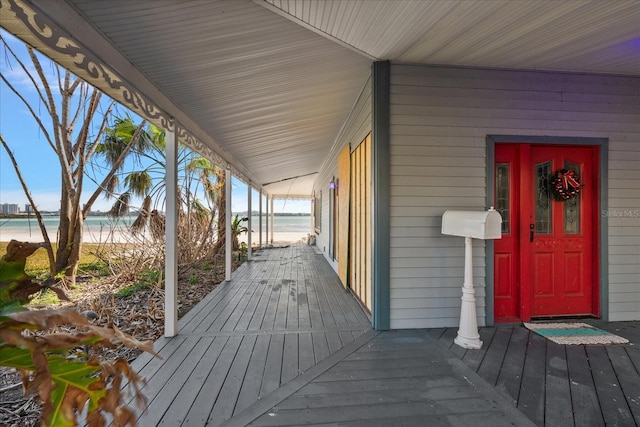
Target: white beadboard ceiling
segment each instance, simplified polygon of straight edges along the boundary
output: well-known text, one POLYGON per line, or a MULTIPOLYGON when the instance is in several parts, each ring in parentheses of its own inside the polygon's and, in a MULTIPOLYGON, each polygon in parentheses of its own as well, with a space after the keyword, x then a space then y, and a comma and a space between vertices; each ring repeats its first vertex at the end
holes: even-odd
POLYGON ((373 60, 388 60, 410 63, 640 75, 640 1, 526 0, 222 0, 110 0, 40 0, 32 3, 94 53, 123 73, 132 65, 139 73, 124 76, 174 117, 181 118, 199 134, 205 134, 207 143, 256 185, 275 195, 310 195, 314 178, 336 139, 357 96, 366 82, 373 60), (93 31, 80 30, 88 24, 93 31), (113 51, 122 57, 114 61, 113 51))

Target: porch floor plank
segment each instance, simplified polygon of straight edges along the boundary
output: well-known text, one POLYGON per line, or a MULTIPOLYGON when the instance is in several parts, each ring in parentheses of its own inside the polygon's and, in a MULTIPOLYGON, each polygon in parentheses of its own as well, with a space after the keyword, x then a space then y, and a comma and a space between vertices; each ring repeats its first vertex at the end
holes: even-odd
POLYGON ((180 336, 158 339, 154 345, 162 360, 144 353, 132 365, 148 381, 142 389, 150 403, 138 419, 138 426, 179 426, 314 425, 386 426, 391 425, 423 426, 568 425, 640 425, 638 402, 640 355, 640 322, 590 322, 630 339, 634 345, 605 347, 557 346, 517 324, 479 329, 483 349, 466 351, 453 343, 458 328, 380 332, 372 331, 370 321, 357 300, 343 286, 323 256, 304 244, 254 252, 253 259, 236 270, 231 281, 222 283, 179 321, 180 336))
MULTIPOLYGON (((574 426, 596 427, 608 425, 640 426, 640 371, 638 367, 640 352, 640 322, 606 322, 595 319, 581 319, 581 321, 629 339, 630 344, 602 346, 568 345, 562 346, 549 341, 518 324, 499 325, 494 327, 480 327, 479 332, 484 347, 479 350, 451 351, 490 384, 538 426, 574 426)), ((433 328, 428 332, 444 346, 457 347, 449 342, 456 328, 433 328)))
POLYGON ((573 418, 567 360, 565 351, 566 346, 557 344, 552 342, 547 342, 546 367, 545 390, 546 395, 545 400, 545 424, 550 425, 570 425, 574 422, 573 418))
MULTIPOLYGON (((213 365, 222 352, 228 340, 228 337, 216 337, 214 338, 209 338, 212 342, 205 354, 194 366, 192 373, 189 376, 186 383, 179 392, 179 396, 168 406, 161 419, 158 425, 169 426, 180 425, 187 415, 203 386, 213 365)), ((149 415, 145 415, 143 419, 145 424, 151 425, 152 420, 146 421, 149 415)), ((159 402, 153 403, 152 401, 153 408, 160 407, 159 402)), ((172 389, 174 384, 170 384, 166 389, 172 389)), ((203 338, 203 342, 207 338, 203 338)))
POLYGON ((258 400, 260 393, 260 389, 265 369, 266 359, 268 351, 270 339, 270 335, 263 335, 257 337, 256 341, 247 370, 245 379, 242 385, 236 406, 234 412, 236 413, 245 409, 258 400))
POLYGON ((521 379, 523 372, 524 361, 526 354, 528 335, 527 330, 522 328, 514 328, 506 352, 505 357, 496 382, 496 388, 506 397, 512 399, 515 405, 518 399, 521 379))
POLYGON ((635 423, 632 415, 610 361, 605 347, 598 347, 592 346, 587 348, 587 352, 590 363, 592 367, 593 376, 603 415, 606 425, 610 425, 631 426, 635 423))
POLYGON ((569 369, 569 375, 571 391, 572 407, 581 409, 574 412, 575 422, 575 426, 595 427, 604 426, 604 422, 590 368, 585 346, 569 346, 567 349, 567 358, 569 369))

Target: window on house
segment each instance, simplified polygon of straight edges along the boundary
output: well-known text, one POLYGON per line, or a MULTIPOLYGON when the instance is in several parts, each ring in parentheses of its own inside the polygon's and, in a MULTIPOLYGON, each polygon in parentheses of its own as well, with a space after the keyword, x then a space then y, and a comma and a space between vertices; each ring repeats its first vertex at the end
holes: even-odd
POLYGON ((316 233, 320 233, 322 224, 322 191, 320 191, 318 195, 314 199, 314 224, 316 233))

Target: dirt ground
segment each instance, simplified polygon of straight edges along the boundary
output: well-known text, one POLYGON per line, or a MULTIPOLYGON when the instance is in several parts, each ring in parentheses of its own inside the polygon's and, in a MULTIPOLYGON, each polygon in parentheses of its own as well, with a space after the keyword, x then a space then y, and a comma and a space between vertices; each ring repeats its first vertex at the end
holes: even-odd
MULTIPOLYGON (((140 340, 150 340, 154 341, 164 334, 164 289, 154 285, 139 289, 134 293, 126 297, 117 297, 116 293, 131 283, 119 283, 111 277, 106 277, 98 281, 94 278, 78 276, 77 282, 82 290, 71 303, 59 304, 55 306, 31 306, 30 309, 73 307, 79 311, 92 310, 98 314, 95 324, 107 326, 110 322, 124 332, 140 340)), ((23 396, 22 384, 20 374, 13 369, 0 367, 0 426, 21 427, 40 425, 41 406, 37 396, 23 396)), ((214 269, 190 269, 179 274, 178 293, 178 316, 182 317, 186 313, 209 293, 224 279, 224 265, 214 269)), ((111 349, 90 349, 89 353, 104 359, 114 360, 118 358, 125 358, 131 363, 141 352, 122 346, 111 349)), ((237 268, 242 263, 238 262, 233 268, 237 268)))

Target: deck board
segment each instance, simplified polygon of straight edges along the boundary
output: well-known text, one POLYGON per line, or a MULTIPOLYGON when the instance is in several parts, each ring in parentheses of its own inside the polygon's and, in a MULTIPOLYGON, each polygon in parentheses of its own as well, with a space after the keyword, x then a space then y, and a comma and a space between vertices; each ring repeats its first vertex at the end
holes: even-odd
POLYGON ((633 345, 600 347, 557 346, 516 324, 479 329, 483 347, 478 350, 465 350, 453 343, 458 328, 380 332, 372 331, 369 318, 357 300, 344 288, 324 257, 305 244, 254 252, 254 259, 235 271, 231 281, 222 283, 179 321, 179 337, 158 339, 154 345, 162 360, 144 353, 132 365, 148 381, 142 390, 149 399, 149 408, 139 416, 139 426, 194 426, 297 425, 308 423, 319 425, 381 426, 396 425, 420 426, 571 425, 579 426, 640 425, 639 408, 640 327, 637 322, 592 322, 597 326, 631 339, 633 345))
POLYGON ((255 252, 252 260, 235 271, 231 281, 222 283, 179 321, 180 336, 160 339, 153 346, 163 359, 142 354, 134 363, 134 367, 146 380, 143 390, 150 400, 148 409, 139 417, 139 425, 219 425, 326 359, 356 337, 371 328, 367 316, 358 316, 353 307, 359 308, 353 297, 341 286, 335 272, 325 267, 326 261, 305 244, 286 247, 255 252))
MULTIPOLYGON (((175 373, 176 378, 171 381, 172 387, 163 387, 152 402, 154 406, 161 406, 169 407, 172 409, 164 414, 158 411, 148 414, 145 421, 149 423, 155 422, 160 425, 174 425, 180 418, 186 414, 187 407, 184 412, 180 411, 180 405, 173 403, 178 403, 182 400, 188 398, 195 399, 202 383, 194 382, 191 376, 192 371, 198 372, 200 368, 204 370, 209 363, 209 357, 217 357, 218 352, 211 348, 215 338, 208 337, 204 337, 198 341, 189 354, 189 356, 175 373), (179 393, 180 399, 176 402, 176 397, 179 393), (184 387, 186 383, 190 383, 188 387, 184 387), (196 366, 195 371, 192 366, 196 366)), ((222 346, 217 346, 221 350, 222 346)))
MULTIPOLYGON (((456 375, 457 365, 451 363, 455 356, 439 347, 435 338, 424 331, 402 332, 386 332, 377 336, 278 403, 255 418, 248 425, 263 426, 312 425, 379 425, 437 426, 468 425, 462 421, 466 415, 475 420, 483 420, 482 426, 504 425, 505 419, 512 425, 527 426, 531 424, 509 402, 500 400, 496 392, 489 397, 489 390, 480 384, 481 380, 467 367, 463 375, 456 375), (406 353, 413 357, 397 357, 406 353)), ((229 426, 244 425, 230 422, 229 426)))
MULTIPOLYGON (((242 341, 244 337, 238 336, 229 338, 208 375, 184 420, 183 425, 206 425, 212 410, 235 358, 242 341)), ((154 406, 155 410, 148 412, 152 413, 164 411, 166 407, 154 406)), ((154 424, 148 423, 145 418, 144 423, 148 425, 154 424)))
POLYGON ((250 360, 245 379, 239 394, 235 409, 235 413, 242 411, 258 400, 265 368, 270 339, 267 334, 262 336, 258 336, 250 360))
POLYGON ((637 377, 638 371, 631 361, 624 347, 618 346, 606 347, 608 357, 611 362, 617 378, 621 386, 621 390, 624 395, 636 424, 640 425, 640 382, 637 377))
POLYGON ((219 395, 208 418, 207 425, 216 424, 229 419, 233 414, 238 398, 249 364, 252 352, 256 342, 257 337, 255 336, 247 336, 243 337, 237 353, 233 360, 219 395))
POLYGON ((588 346, 587 352, 593 375, 595 385, 603 415, 606 425, 633 426, 635 423, 617 378, 606 351, 605 347, 588 346), (621 405, 622 401, 626 404, 621 405))
POLYGON ((522 376, 525 356, 526 356, 527 343, 529 336, 529 332, 523 328, 515 328, 512 333, 506 352, 503 363, 498 376, 496 384, 497 390, 517 404, 520 390, 520 381, 522 376))
POLYGON ((496 331, 493 341, 493 345, 488 348, 484 358, 478 370, 478 374, 492 385, 496 385, 503 362, 512 332, 512 328, 501 328, 496 331))
POLYGON ((472 369, 477 372, 481 363, 483 359, 486 354, 486 349, 490 347, 492 342, 493 337, 495 333, 496 328, 481 328, 479 332, 480 339, 483 343, 482 348, 471 351, 466 352, 462 359, 465 363, 468 366, 472 369))
POLYGON ((567 358, 569 369, 572 405, 573 408, 581 408, 577 411, 574 410, 575 426, 595 427, 604 426, 604 420, 600 408, 598 398, 590 368, 585 346, 569 346, 567 349, 567 358))
MULTIPOLYGON (((519 325, 501 325, 494 327, 483 327, 478 330, 484 346, 479 350, 458 350, 452 352, 504 396, 512 401, 517 408, 538 426, 550 426, 569 425, 592 427, 609 425, 640 426, 640 372, 638 365, 640 338, 640 322, 605 322, 593 319, 586 322, 631 340, 629 345, 589 346, 562 346, 551 342, 519 325)), ((457 346, 450 341, 457 328, 435 328, 428 331, 439 343, 451 350, 457 346)))
POLYGON ((567 359, 565 350, 566 346, 551 342, 547 343, 546 366, 545 391, 545 425, 570 425, 574 422, 572 410, 572 406, 568 370, 567 359))

